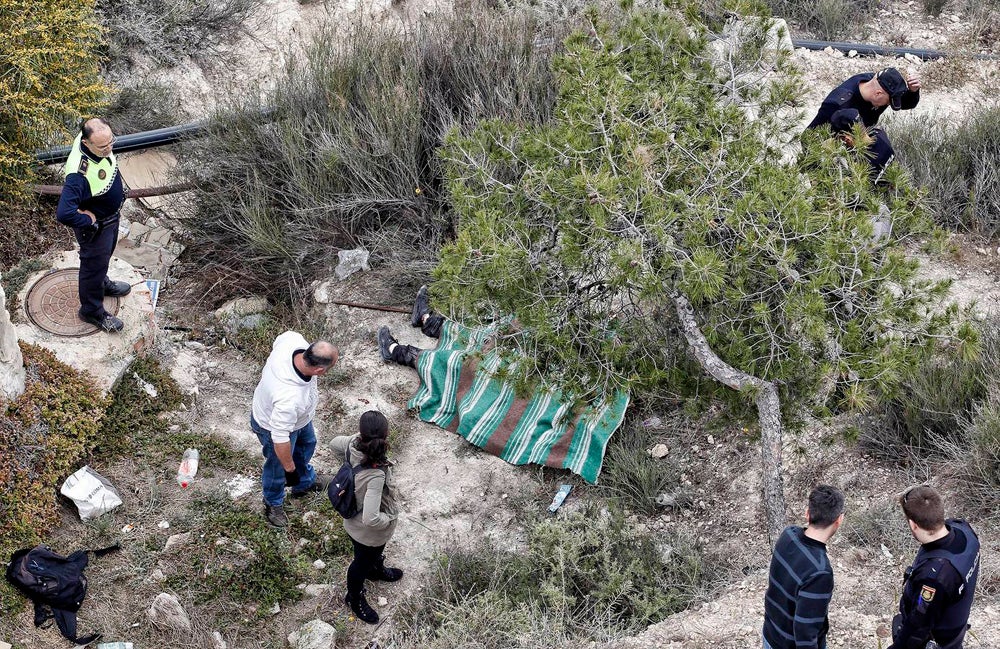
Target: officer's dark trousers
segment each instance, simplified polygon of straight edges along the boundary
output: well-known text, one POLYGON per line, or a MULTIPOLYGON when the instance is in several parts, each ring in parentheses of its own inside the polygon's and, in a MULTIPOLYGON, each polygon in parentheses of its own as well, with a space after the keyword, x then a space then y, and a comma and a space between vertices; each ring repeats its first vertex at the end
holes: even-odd
POLYGON ((110 259, 116 247, 118 236, 119 217, 117 214, 109 219, 99 222, 100 227, 96 235, 88 240, 87 231, 79 228, 73 229, 80 247, 79 297, 81 305, 80 314, 91 316, 103 316, 105 312, 104 307, 104 288, 110 281, 107 277, 110 259))

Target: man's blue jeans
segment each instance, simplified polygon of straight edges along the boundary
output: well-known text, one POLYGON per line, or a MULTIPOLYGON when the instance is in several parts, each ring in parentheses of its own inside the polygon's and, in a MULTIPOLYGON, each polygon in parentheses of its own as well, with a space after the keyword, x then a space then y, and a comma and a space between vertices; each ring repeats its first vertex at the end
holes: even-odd
MULTIPOLYGON (((270 431, 261 427, 251 415, 250 422, 251 429, 257 436, 262 445, 262 453, 265 460, 262 472, 263 501, 272 506, 283 506, 285 491, 285 474, 284 469, 274 450, 270 431)), ((316 447, 317 441, 312 422, 310 422, 303 427, 290 433, 293 463, 301 480, 292 493, 304 492, 313 485, 316 479, 316 474, 310 462, 316 447)))

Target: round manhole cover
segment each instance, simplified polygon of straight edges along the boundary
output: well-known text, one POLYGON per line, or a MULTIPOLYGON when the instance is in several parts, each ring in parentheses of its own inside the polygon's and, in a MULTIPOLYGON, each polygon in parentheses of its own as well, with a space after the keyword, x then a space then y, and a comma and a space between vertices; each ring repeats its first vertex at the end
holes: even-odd
MULTIPOLYGON (((80 303, 78 295, 78 268, 66 268, 51 272, 40 279, 29 289, 26 298, 26 310, 29 320, 41 329, 59 336, 76 337, 90 335, 100 330, 96 327, 79 319, 78 314, 80 303)), ((110 315, 116 315, 119 308, 119 297, 104 297, 104 308, 110 315)))

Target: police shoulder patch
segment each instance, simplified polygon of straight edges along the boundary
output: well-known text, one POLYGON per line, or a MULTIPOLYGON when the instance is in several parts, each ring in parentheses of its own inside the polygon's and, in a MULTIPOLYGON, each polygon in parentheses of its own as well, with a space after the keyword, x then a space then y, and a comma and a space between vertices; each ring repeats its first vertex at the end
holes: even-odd
POLYGON ((926 585, 924 585, 920 592, 920 597, 923 601, 928 602, 932 601, 936 593, 936 589, 926 585))

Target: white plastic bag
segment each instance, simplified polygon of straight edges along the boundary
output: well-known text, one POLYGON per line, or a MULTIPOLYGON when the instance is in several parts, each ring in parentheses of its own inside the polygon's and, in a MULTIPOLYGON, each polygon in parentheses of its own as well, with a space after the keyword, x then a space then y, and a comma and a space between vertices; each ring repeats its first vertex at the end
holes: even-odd
POLYGON ((60 493, 74 501, 77 507, 82 520, 87 520, 101 516, 122 504, 119 494, 109 481, 88 466, 84 466, 66 479, 61 488, 60 493))

